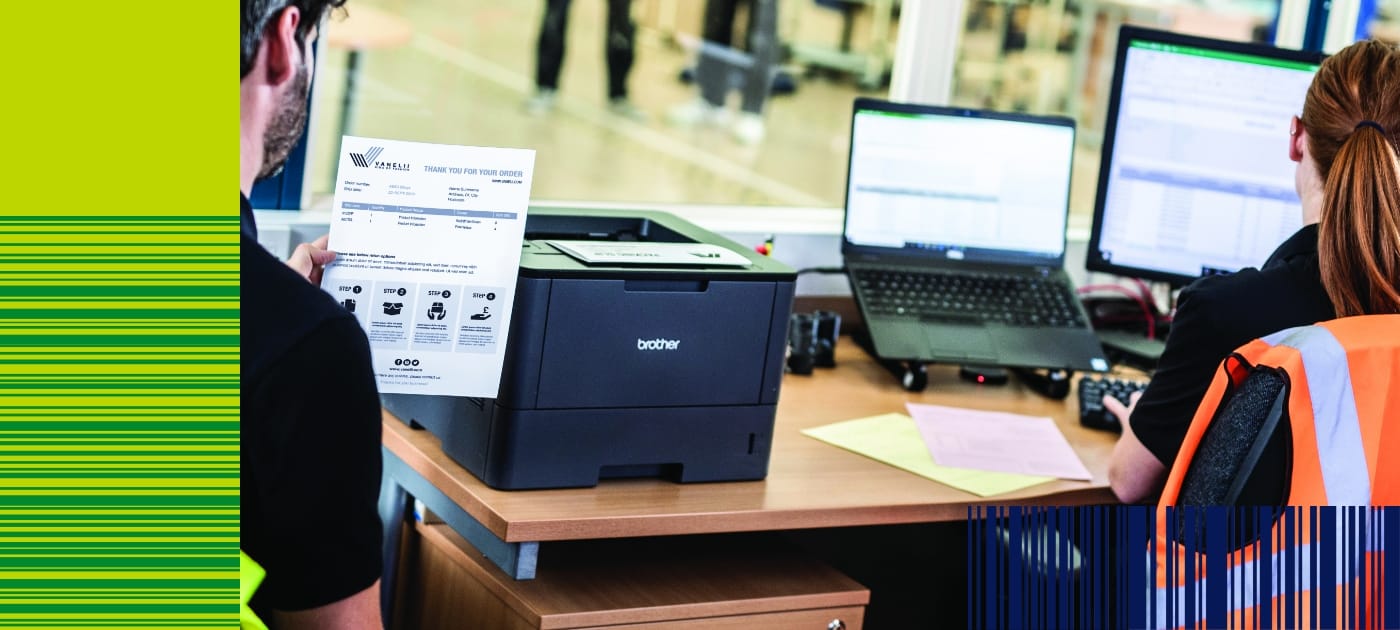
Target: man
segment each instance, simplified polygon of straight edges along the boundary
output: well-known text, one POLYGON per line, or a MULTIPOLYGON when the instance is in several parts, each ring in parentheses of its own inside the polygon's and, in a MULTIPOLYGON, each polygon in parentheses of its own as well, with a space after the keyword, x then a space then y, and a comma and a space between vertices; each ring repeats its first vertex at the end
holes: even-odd
MULTIPOLYGON (((608 70, 608 82, 609 112, 638 122, 646 120, 646 115, 629 100, 627 92, 628 76, 633 65, 635 53, 635 26, 631 17, 631 0, 608 0, 608 13, 605 41, 608 70)), ((535 115, 547 114, 554 107, 565 50, 565 39, 571 0, 547 0, 537 45, 536 94, 525 103, 527 111, 535 115)))
POLYGON ((381 628, 379 605, 382 527, 376 512, 381 470, 379 406, 367 340, 354 317, 309 281, 319 282, 319 268, 333 257, 323 242, 299 248, 289 268, 258 245, 248 195, 256 179, 278 172, 305 124, 312 60, 311 45, 323 16, 345 0, 242 0, 240 128, 242 363, 241 548, 268 572, 252 603, 253 611, 273 628, 381 628))

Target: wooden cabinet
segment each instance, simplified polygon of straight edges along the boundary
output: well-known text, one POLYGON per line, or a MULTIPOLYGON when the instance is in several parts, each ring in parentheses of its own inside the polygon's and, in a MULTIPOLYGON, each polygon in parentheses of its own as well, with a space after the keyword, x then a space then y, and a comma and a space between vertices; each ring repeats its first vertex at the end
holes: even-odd
POLYGON ((543 545, 536 579, 519 581, 510 578, 445 525, 418 523, 406 529, 394 627, 429 630, 467 628, 497 630, 625 628, 629 630, 796 629, 860 628, 870 591, 841 573, 785 545, 772 534, 744 534, 557 542, 543 545))

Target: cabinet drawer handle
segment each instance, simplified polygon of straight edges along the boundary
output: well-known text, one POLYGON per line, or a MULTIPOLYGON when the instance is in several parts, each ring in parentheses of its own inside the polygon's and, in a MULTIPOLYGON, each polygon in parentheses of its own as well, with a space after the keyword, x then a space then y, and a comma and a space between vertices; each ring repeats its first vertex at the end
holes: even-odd
POLYGON ((830 621, 827 626, 827 630, 846 630, 846 625, 844 621, 838 618, 830 621))

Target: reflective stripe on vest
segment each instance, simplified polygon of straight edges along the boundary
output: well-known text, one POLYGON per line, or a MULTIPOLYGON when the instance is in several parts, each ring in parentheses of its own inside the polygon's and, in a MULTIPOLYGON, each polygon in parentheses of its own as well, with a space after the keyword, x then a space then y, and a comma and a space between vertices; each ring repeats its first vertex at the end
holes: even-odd
POLYGON ((1371 505, 1371 487, 1346 351, 1330 330, 1319 326, 1309 326, 1284 330, 1261 339, 1266 344, 1296 349, 1302 360, 1309 395, 1312 402, 1313 421, 1323 485, 1329 505, 1371 505))

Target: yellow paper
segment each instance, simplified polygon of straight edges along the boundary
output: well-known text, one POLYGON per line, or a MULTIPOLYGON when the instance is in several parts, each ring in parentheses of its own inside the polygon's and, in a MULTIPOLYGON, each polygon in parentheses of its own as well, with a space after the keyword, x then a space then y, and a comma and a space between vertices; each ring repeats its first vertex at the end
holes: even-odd
POLYGON ((1049 481, 1053 478, 940 466, 934 462, 912 418, 899 412, 882 415, 840 422, 804 430, 802 433, 819 440, 953 487, 984 497, 1010 492, 1049 481))

